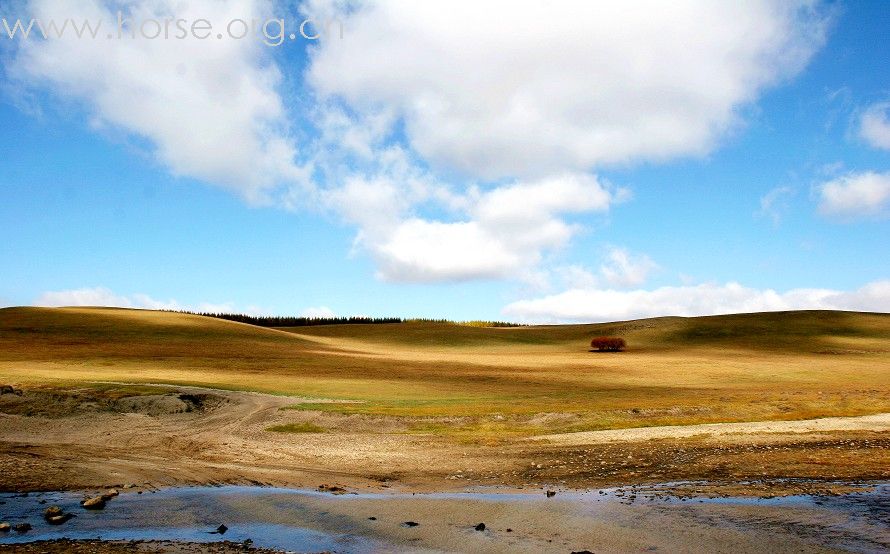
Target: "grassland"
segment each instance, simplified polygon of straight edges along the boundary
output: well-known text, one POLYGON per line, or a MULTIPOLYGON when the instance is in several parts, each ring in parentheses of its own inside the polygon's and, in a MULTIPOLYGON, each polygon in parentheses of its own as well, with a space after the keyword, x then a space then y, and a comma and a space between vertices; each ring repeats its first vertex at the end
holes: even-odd
POLYGON ((287 433, 321 433, 325 431, 325 429, 312 423, 305 422, 303 423, 291 423, 271 426, 266 429, 269 431, 287 433))
POLYGON ((21 394, 0 394, 0 490, 74 490, 131 483, 150 483, 154 486, 230 482, 302 487, 334 482, 359 489, 397 484, 409 490, 444 490, 476 485, 593 487, 668 482, 709 482, 717 491, 742 488, 755 494, 799 493, 890 476, 890 315, 838 312, 796 312, 693 318, 663 318, 610 324, 495 328, 432 322, 271 329, 190 314, 102 308, 11 308, 0 310, 0 384, 14 386, 21 394), (588 352, 589 338, 598 335, 622 335, 629 349, 621 353, 588 352), (687 426, 718 422, 699 431, 687 426), (824 416, 841 418, 794 423, 824 416), (665 425, 684 425, 678 433, 665 425))
POLYGON ((336 415, 356 414, 408 420, 405 432, 475 437, 494 437, 646 426, 864 415, 890 411, 890 314, 814 311, 685 318, 662 318, 609 324, 491 328, 420 322, 373 325, 346 325, 269 329, 188 314, 104 308, 10 308, 0 310, 0 381, 29 386, 67 386, 101 382, 165 383, 349 401, 345 403, 320 402, 294 405, 298 411, 336 415), (596 335, 618 335, 628 340, 628 351, 616 354, 588 352, 589 338, 596 335))

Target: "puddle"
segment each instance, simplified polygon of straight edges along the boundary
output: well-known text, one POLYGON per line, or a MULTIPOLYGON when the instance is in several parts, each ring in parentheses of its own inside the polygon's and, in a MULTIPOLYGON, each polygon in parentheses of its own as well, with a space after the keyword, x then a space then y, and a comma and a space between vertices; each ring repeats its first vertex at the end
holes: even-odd
POLYGON ((867 492, 827 497, 793 496, 768 499, 746 498, 682 499, 638 491, 630 502, 630 488, 558 493, 549 499, 543 493, 481 492, 415 494, 405 493, 370 493, 335 495, 318 491, 238 486, 175 488, 137 494, 126 490, 99 512, 80 508, 81 493, 33 493, 25 497, 12 494, 0 494, 0 521, 30 523, 34 528, 24 535, 13 532, 0 535, 0 543, 15 543, 49 539, 166 540, 197 542, 231 541, 240 542, 250 539, 256 547, 315 552, 443 551, 536 552, 594 549, 611 550, 682 547, 692 533, 713 544, 735 544, 750 539, 751 551, 769 551, 771 541, 797 541, 801 546, 838 546, 855 551, 879 551, 890 546, 885 530, 890 512, 890 484, 882 484, 867 492), (50 526, 41 519, 44 508, 54 504, 77 516, 61 526, 50 526), (229 529, 223 534, 211 534, 221 523, 229 529), (474 529, 481 521, 486 523, 484 532, 474 529))
POLYGON ((24 534, 12 532, 0 537, 0 543, 16 543, 57 538, 119 540, 170 540, 196 542, 232 541, 241 542, 250 539, 259 547, 316 551, 374 552, 380 545, 366 537, 327 531, 300 524, 305 516, 295 517, 291 512, 304 511, 300 499, 316 494, 311 492, 257 487, 197 487, 165 489, 142 494, 124 493, 108 502, 107 507, 100 511, 86 511, 78 504, 84 495, 76 493, 32 493, 26 497, 7 495, 0 496, 0 519, 10 523, 29 522, 34 530, 24 534), (43 509, 55 504, 77 516, 61 526, 47 525, 42 518, 43 509), (265 504, 279 512, 274 518, 264 514, 263 521, 241 507, 245 500, 265 504), (212 533, 222 523, 229 528, 224 534, 212 533))

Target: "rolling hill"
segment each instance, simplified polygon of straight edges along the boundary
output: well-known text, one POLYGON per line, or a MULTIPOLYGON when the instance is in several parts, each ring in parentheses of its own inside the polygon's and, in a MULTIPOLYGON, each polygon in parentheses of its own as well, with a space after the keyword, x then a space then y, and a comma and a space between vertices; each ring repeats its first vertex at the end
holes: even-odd
POLYGON ((424 322, 372 325, 341 325, 271 329, 189 314, 108 308, 8 308, 0 310, 0 382, 28 386, 98 386, 98 382, 173 383, 358 401, 346 404, 312 404, 303 409, 402 417, 462 417, 462 430, 494 433, 536 430, 583 430, 632 426, 774 419, 796 419, 832 415, 857 415, 890 411, 890 315, 846 312, 804 311, 687 318, 670 317, 606 324, 487 328, 424 322), (629 351, 617 354, 589 353, 586 345, 594 335, 620 335, 628 341, 629 351))

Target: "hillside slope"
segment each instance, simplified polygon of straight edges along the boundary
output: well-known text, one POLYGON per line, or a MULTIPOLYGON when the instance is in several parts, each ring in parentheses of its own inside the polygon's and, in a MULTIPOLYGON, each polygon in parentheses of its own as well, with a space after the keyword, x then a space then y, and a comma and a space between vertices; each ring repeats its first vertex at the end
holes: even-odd
POLYGON ((788 311, 694 317, 666 317, 597 324, 552 325, 500 328, 476 327, 442 323, 411 322, 395 325, 357 326, 347 325, 289 328, 280 329, 304 336, 331 337, 424 347, 469 347, 519 344, 582 347, 595 335, 623 336, 633 349, 683 349, 691 347, 714 347, 759 350, 787 350, 803 352, 817 352, 847 341, 853 344, 863 341, 873 344, 875 349, 887 351, 890 347, 890 314, 831 311, 788 311))
MULTIPOLYGON (((184 384, 358 401, 350 404, 321 404, 308 407, 320 411, 407 417, 468 417, 458 427, 469 432, 580 430, 635 426, 859 415, 890 411, 890 315, 843 312, 794 312, 687 318, 660 318, 609 324, 492 328, 483 328, 437 323, 323 326, 275 330, 188 314, 103 308, 10 308, 0 310, 0 381, 28 386, 81 385, 102 381, 184 384), (603 334, 626 337, 630 350, 617 354, 588 353, 589 337, 603 334)), ((422 428, 438 433, 437 423, 422 428)))

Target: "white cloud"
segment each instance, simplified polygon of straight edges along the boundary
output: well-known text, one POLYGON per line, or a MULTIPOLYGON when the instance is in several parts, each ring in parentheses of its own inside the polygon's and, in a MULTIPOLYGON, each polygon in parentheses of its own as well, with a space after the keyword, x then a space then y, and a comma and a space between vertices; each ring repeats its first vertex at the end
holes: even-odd
POLYGON ((276 90, 282 78, 278 68, 268 58, 267 47, 257 40, 142 39, 104 40, 105 28, 117 34, 118 9, 133 21, 162 20, 173 17, 194 21, 200 17, 211 21, 218 30, 235 17, 250 20, 267 14, 269 5, 258 0, 154 0, 147 2, 83 0, 32 0, 27 4, 32 17, 62 21, 67 17, 104 21, 102 36, 95 40, 79 39, 71 33, 60 39, 23 41, 10 72, 32 86, 47 87, 57 94, 86 104, 93 127, 119 129, 148 141, 158 161, 175 174, 194 178, 233 189, 251 202, 267 202, 272 188, 283 182, 291 183, 305 180, 306 171, 295 165, 296 145, 287 133, 284 105, 276 90))
POLYGON ((182 306, 176 300, 156 300, 145 294, 136 294, 129 296, 119 295, 104 287, 96 287, 57 291, 49 291, 44 293, 34 301, 33 305, 48 307, 79 306, 99 306, 133 308, 139 308, 157 310, 182 310, 182 306))
POLYGON ((434 166, 460 170, 481 178, 526 177, 566 171, 584 171, 596 166, 703 154, 713 149, 725 133, 739 123, 739 109, 757 99, 763 89, 799 72, 822 42, 827 20, 818 14, 819 4, 765 0, 729 3, 694 0, 674 2, 594 2, 588 3, 528 2, 520 9, 511 1, 449 2, 448 7, 409 0, 361 4, 323 0, 312 0, 304 8, 304 12, 344 20, 346 31, 343 40, 322 41, 313 53, 307 79, 324 98, 339 98, 360 114, 385 109, 402 121, 410 145, 434 166))
POLYGON ((537 256, 538 252, 525 253, 511 248, 477 222, 461 222, 447 223, 417 219, 411 219, 401 223, 380 243, 371 245, 372 252, 378 260, 381 278, 391 281, 426 282, 501 277, 535 261, 526 258, 537 256))
POLYGON ((791 187, 785 186, 772 189, 760 198, 760 208, 756 215, 762 217, 766 217, 770 219, 774 225, 778 225, 789 206, 789 200, 795 194, 795 190, 791 187))
POLYGON ((860 136, 869 144, 873 147, 879 149, 890 150, 890 120, 888 120, 888 112, 890 112, 890 102, 882 102, 870 106, 862 115, 860 121, 860 136))
MULTIPOLYGON (((230 188, 252 202, 278 202, 290 208, 318 203, 358 228, 354 246, 370 254, 384 280, 422 282, 531 276, 550 253, 564 247, 581 228, 570 217, 602 211, 630 195, 588 174, 595 167, 704 154, 716 147, 722 137, 740 123, 739 111, 756 100, 764 89, 798 73, 822 42, 826 23, 818 3, 765 0, 728 4, 705 1, 567 4, 535 2, 516 9, 514 2, 452 2, 447 8, 408 0, 363 4, 326 0, 308 0, 301 10, 317 20, 335 16, 345 21, 344 39, 323 40, 312 48, 306 76, 307 92, 317 96, 294 105, 295 114, 316 124, 311 141, 296 144, 279 90, 283 77, 267 48, 255 40, 89 40, 28 41, 15 56, 15 73, 31 86, 44 87, 87 106, 94 126, 115 128, 148 141, 159 161, 172 172, 230 188), (472 178, 468 185, 445 184, 461 178, 462 172, 472 178)), ((219 22, 268 16, 273 4, 259 0, 107 0, 29 0, 31 15, 58 19, 70 16, 115 21, 118 8, 134 19, 171 16, 219 22)), ((640 282, 640 269, 616 265, 607 279, 630 286, 640 282)))
POLYGON ((159 300, 145 294, 139 293, 128 295, 122 295, 104 287, 85 287, 85 288, 43 292, 31 305, 46 307, 117 307, 138 309, 188 311, 199 313, 244 313, 250 315, 269 315, 268 311, 255 306, 250 306, 242 310, 237 308, 230 302, 220 303, 202 302, 194 304, 184 304, 174 299, 159 300))
POLYGON ((337 317, 336 313, 331 309, 325 306, 319 306, 317 307, 309 307, 303 310, 300 314, 301 317, 314 318, 332 318, 337 317))
POLYGON ((642 285, 651 273, 658 268, 657 264, 645 254, 633 254, 622 248, 611 248, 607 255, 607 261, 600 267, 600 273, 609 284, 618 287, 630 287, 642 285))
POLYGON ((506 306, 503 310, 504 315, 526 322, 602 322, 661 316, 691 316, 751 312, 808 309, 833 309, 890 312, 890 281, 884 280, 870 283, 855 291, 842 291, 827 289, 793 289, 782 293, 769 289, 757 289, 745 287, 737 283, 661 287, 653 290, 633 290, 629 291, 586 289, 575 289, 541 298, 517 301, 506 306))
POLYGON ((864 173, 852 173, 824 183, 816 187, 819 197, 819 210, 823 215, 847 220, 861 218, 886 216, 890 208, 890 173, 862 172, 864 173))
POLYGON ((403 192, 397 184, 387 180, 373 184, 359 179, 348 182, 340 193, 363 199, 357 206, 347 202, 341 211, 362 228, 356 243, 371 253, 378 265, 379 275, 383 280, 405 282, 428 282, 511 277, 530 270, 541 261, 547 252, 563 247, 580 228, 563 219, 572 214, 607 211, 612 204, 625 196, 622 190, 603 184, 594 175, 567 174, 540 180, 507 184, 484 191, 472 189, 462 197, 449 197, 451 206, 460 213, 450 220, 427 219, 410 214, 410 196, 429 198, 436 186, 420 186, 403 192))
POLYGON ((639 286, 646 282, 651 274, 660 269, 659 265, 646 254, 634 253, 625 248, 610 246, 605 249, 602 258, 602 262, 597 271, 593 271, 580 264, 557 267, 547 273, 537 289, 542 292, 554 289, 550 277, 555 277, 556 287, 567 289, 593 289, 611 286, 617 288, 627 288, 639 286))
MULTIPOLYGON (((317 19, 338 18, 344 21, 344 39, 319 42, 313 49, 306 80, 319 96, 318 124, 323 134, 316 162, 331 182, 345 183, 325 193, 326 205, 359 229, 354 245, 374 258, 380 279, 402 282, 425 282, 507 278, 534 280, 548 254, 565 246, 581 227, 567 219, 572 214, 603 211, 630 196, 627 190, 607 187, 587 173, 593 167, 707 153, 740 121, 739 110, 754 101, 763 89, 797 73, 821 44, 826 24, 815 4, 764 1, 727 6, 704 2, 656 3, 528 4, 518 11, 511 2, 452 2, 447 10, 415 1, 356 4, 324 0, 311 0, 302 9, 317 19), (473 184, 455 191, 434 176, 463 174, 473 179, 498 180, 494 188, 473 184), (343 165, 362 169, 342 175, 343 165), (397 161, 375 161, 395 154, 397 161)), ((650 259, 612 260, 601 277, 620 286, 637 286, 654 267, 650 259)))

